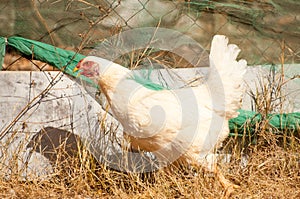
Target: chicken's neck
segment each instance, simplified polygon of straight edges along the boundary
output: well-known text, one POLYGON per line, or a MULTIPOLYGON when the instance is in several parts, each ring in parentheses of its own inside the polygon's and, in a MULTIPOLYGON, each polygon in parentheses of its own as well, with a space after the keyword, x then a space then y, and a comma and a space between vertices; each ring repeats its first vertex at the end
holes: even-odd
POLYGON ((117 91, 118 87, 122 86, 123 80, 128 78, 129 76, 129 70, 124 68, 111 68, 113 69, 106 70, 104 74, 102 74, 98 81, 98 84, 108 100, 109 103, 111 103, 111 95, 117 91))

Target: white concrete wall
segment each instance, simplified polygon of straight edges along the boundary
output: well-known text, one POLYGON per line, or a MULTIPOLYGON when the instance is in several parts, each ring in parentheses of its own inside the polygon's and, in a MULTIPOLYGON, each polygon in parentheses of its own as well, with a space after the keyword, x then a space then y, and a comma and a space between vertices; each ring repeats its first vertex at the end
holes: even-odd
MULTIPOLYGON (((45 127, 50 126, 70 131, 80 136, 86 142, 97 150, 101 147, 105 139, 101 137, 99 122, 103 115, 107 115, 102 109, 100 105, 86 92, 84 88, 74 81, 70 79, 65 75, 60 74, 57 72, 10 72, 0 71, 0 129, 1 135, 0 146, 0 175, 9 173, 7 167, 13 157, 12 154, 18 153, 18 167, 22 176, 35 175, 44 175, 48 171, 44 169, 50 167, 49 162, 36 153, 29 157, 29 150, 26 146, 30 139, 39 131, 45 127), (32 107, 27 111, 20 118, 16 118, 30 102, 32 107), (44 96, 40 95, 52 82, 54 85, 44 96), (27 163, 29 168, 23 169, 27 163), (9 129, 6 128, 16 121, 9 129)), ((110 123, 118 124, 112 117, 106 117, 107 129, 109 129, 110 123)))

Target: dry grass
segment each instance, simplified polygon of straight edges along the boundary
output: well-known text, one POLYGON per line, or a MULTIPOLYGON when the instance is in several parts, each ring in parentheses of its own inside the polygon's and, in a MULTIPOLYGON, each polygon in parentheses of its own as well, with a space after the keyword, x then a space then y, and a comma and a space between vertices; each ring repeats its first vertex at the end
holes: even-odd
MULTIPOLYGON (((200 167, 178 168, 172 168, 170 172, 160 171, 144 174, 140 174, 124 173, 112 170, 96 162, 94 158, 82 147, 78 154, 66 157, 56 165, 53 176, 46 180, 42 180, 20 181, 16 172, 9 180, 0 179, 0 197, 3 198, 223 198, 224 189, 213 174, 205 172, 200 167)), ((273 135, 269 134, 268 138, 262 137, 254 144, 241 144, 241 141, 246 139, 232 137, 227 140, 225 147, 221 150, 232 153, 231 161, 226 163, 219 164, 220 170, 226 177, 240 186, 233 194, 231 198, 300 198, 300 142, 299 135, 286 135, 286 144, 283 145, 282 139, 280 135, 273 135), (247 154, 248 157, 246 166, 242 161, 241 154, 247 154)), ((58 150, 65 156, 65 151, 58 150)))

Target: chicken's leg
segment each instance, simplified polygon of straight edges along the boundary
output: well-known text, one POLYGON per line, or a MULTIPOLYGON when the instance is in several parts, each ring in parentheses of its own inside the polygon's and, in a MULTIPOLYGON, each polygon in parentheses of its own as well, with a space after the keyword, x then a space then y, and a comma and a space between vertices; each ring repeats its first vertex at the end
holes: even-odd
POLYGON ((233 192, 234 190, 239 188, 240 186, 235 184, 231 182, 227 179, 225 177, 219 170, 217 164, 215 164, 214 167, 214 173, 216 177, 221 184, 224 189, 225 189, 224 196, 226 198, 230 197, 230 196, 233 192))

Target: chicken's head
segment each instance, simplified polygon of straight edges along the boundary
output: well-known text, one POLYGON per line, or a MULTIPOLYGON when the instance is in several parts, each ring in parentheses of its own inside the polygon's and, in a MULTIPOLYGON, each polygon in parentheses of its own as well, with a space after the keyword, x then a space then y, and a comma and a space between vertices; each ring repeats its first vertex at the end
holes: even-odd
POLYGON ((109 60, 100 57, 92 56, 87 56, 87 57, 81 60, 74 69, 74 72, 78 71, 78 76, 82 75, 89 78, 90 79, 95 83, 99 85, 100 84, 110 85, 115 85, 119 84, 120 81, 126 77, 127 78, 128 69, 113 62, 109 60))
POLYGON ((99 75, 99 65, 94 59, 93 61, 93 57, 87 57, 83 59, 77 64, 73 71, 75 72, 79 71, 78 74, 79 75, 83 75, 92 79, 98 77, 99 75))

